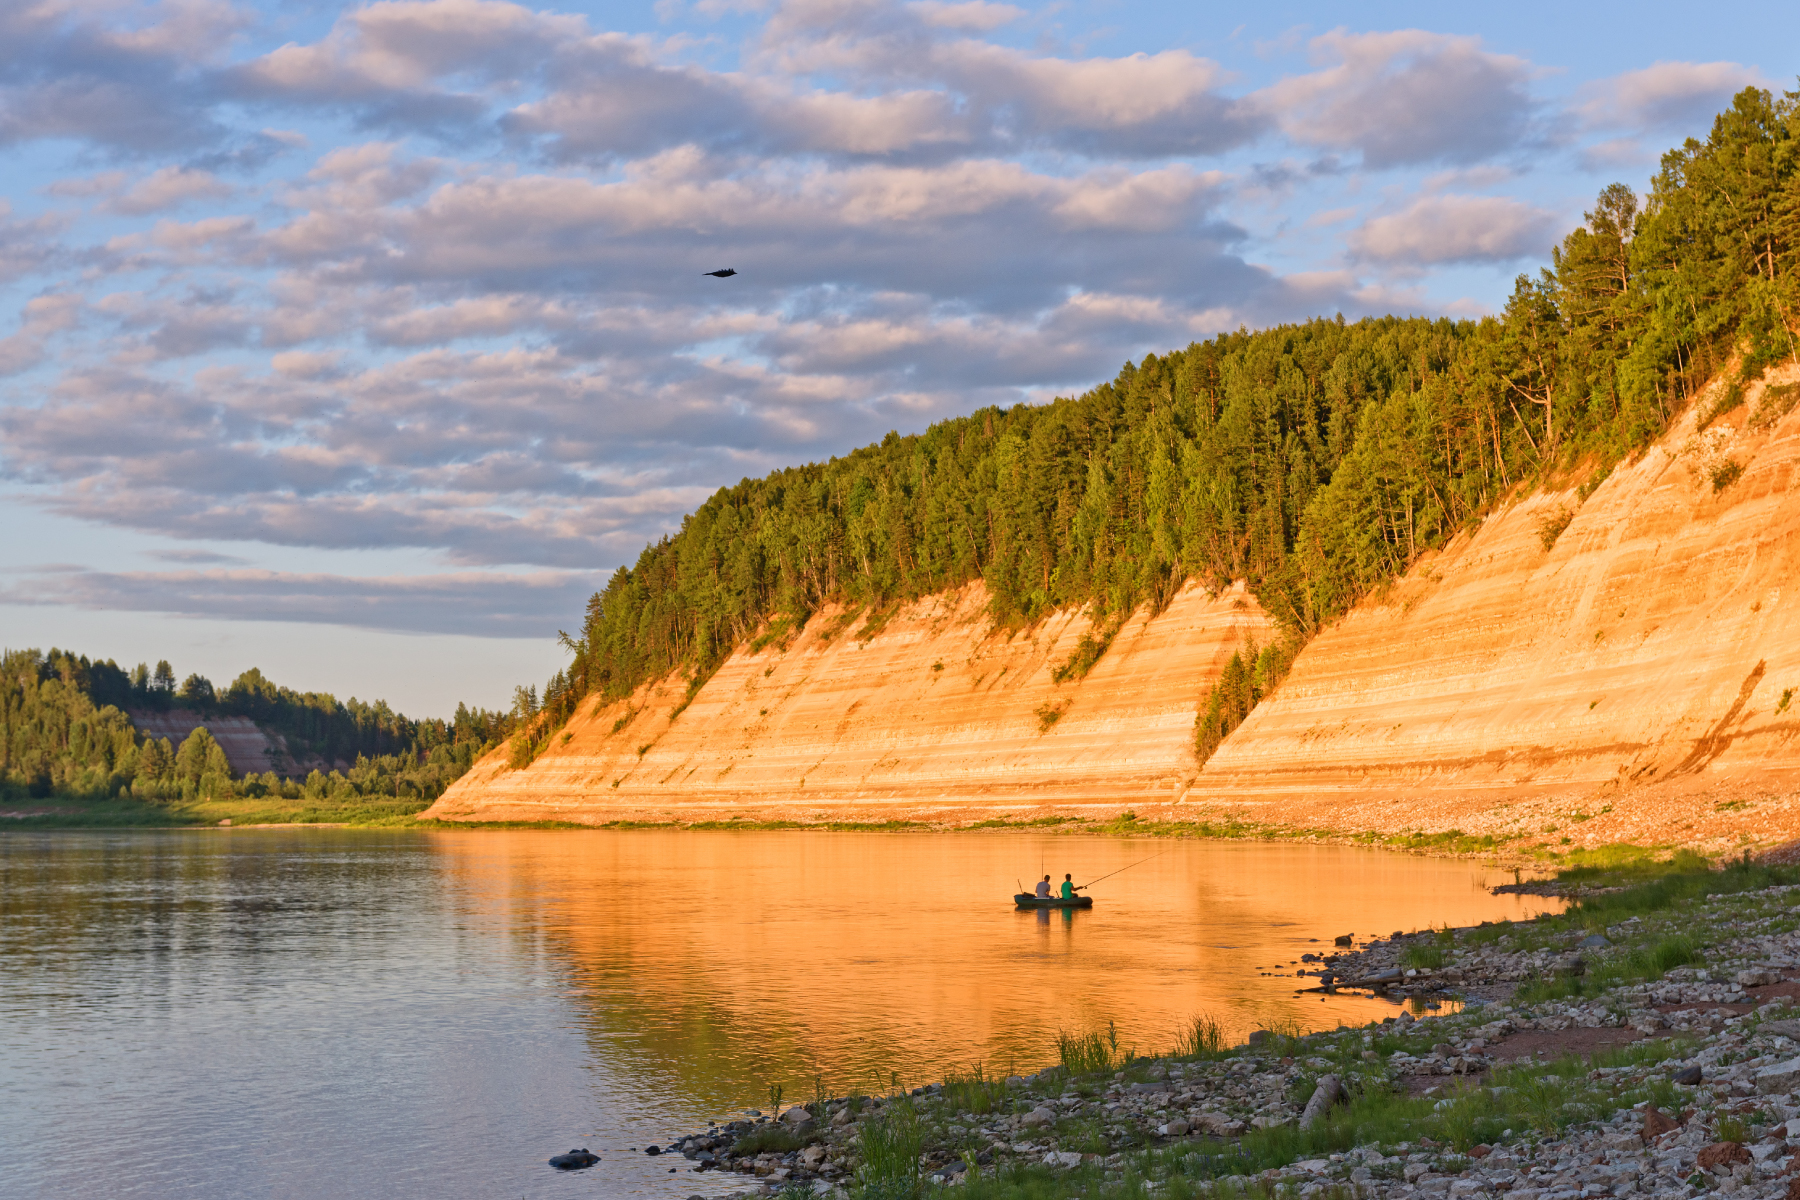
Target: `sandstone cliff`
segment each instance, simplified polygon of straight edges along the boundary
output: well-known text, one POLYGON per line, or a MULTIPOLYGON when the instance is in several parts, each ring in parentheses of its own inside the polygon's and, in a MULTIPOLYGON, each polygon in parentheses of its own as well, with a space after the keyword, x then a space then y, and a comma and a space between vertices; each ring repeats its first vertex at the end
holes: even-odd
POLYGON ((1744 404, 1694 433, 1709 398, 1702 398, 1663 440, 1636 461, 1622 463, 1584 500, 1576 490, 1535 496, 1495 514, 1309 644, 1277 695, 1259 707, 1213 757, 1192 795, 1290 823, 1373 829, 1409 827, 1552 835, 1551 841, 1682 840, 1746 835, 1758 842, 1800 836, 1800 808, 1784 796, 1800 782, 1800 667, 1800 412, 1781 415, 1800 373, 1792 367, 1749 389, 1744 404), (1547 550, 1542 532, 1572 516, 1547 550))
POLYGON ((1243 638, 1270 638, 1269 621, 1240 585, 1215 597, 1190 584, 1161 614, 1134 613, 1086 677, 1057 683, 1052 676, 1093 628, 1086 616, 1069 612, 1022 633, 994 631, 983 614, 985 594, 977 585, 906 607, 873 632, 864 619, 829 610, 817 614, 787 647, 740 648, 678 713, 686 682, 673 678, 645 687, 628 700, 584 708, 529 769, 508 771, 503 754, 490 755, 454 785, 425 815, 439 818, 602 820, 673 813, 702 817, 724 810, 803 815, 850 811, 865 819, 946 807, 1098 803, 1111 809, 1178 798, 1196 774, 1191 733, 1198 701, 1243 638))
POLYGON ((724 810, 803 816, 860 808, 868 816, 970 807, 1099 805, 1177 817, 1228 811, 1251 820, 1342 831, 1458 828, 1552 841, 1781 841, 1800 832, 1800 599, 1800 499, 1793 486, 1800 459, 1800 411, 1790 412, 1800 371, 1791 367, 1748 389, 1744 404, 1695 433, 1705 397, 1656 445, 1591 488, 1536 494, 1498 511, 1309 643, 1283 684, 1196 774, 1190 731, 1199 700, 1241 638, 1269 636, 1267 620, 1240 588, 1214 599, 1190 585, 1162 615, 1136 614, 1086 678, 1057 686, 1051 676, 1089 624, 1073 613, 1012 637, 986 628, 977 587, 912 606, 864 643, 831 612, 819 614, 791 646, 737 653, 676 717, 684 682, 668 679, 623 702, 581 713, 536 764, 516 773, 490 755, 427 813, 438 818, 611 820, 622 816, 703 818, 724 810))

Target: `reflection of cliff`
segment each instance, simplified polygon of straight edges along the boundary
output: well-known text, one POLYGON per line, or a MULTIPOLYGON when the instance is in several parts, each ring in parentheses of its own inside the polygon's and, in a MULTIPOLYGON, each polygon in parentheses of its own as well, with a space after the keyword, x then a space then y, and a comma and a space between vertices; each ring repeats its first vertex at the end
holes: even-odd
POLYGON ((991 631, 978 585, 905 608, 865 641, 862 620, 843 622, 831 609, 816 615, 790 646, 737 652, 676 715, 686 687, 678 678, 647 687, 626 702, 582 710, 528 770, 508 771, 504 754, 492 755, 451 788, 427 815, 437 817, 605 819, 622 811, 714 805, 829 809, 869 805, 1172 801, 1193 778, 1192 728, 1197 704, 1244 637, 1269 638, 1267 620, 1240 586, 1214 598, 1190 585, 1158 616, 1141 610, 1127 621, 1086 677, 1057 683, 1052 676, 1092 627, 1085 617, 1068 613, 1015 636, 991 631))
POLYGON ((1294 995, 1291 960, 1335 935, 1524 915, 1540 901, 1488 895, 1470 865, 1334 847, 1185 843, 1106 882, 1095 910, 1070 916, 1013 912, 1008 900, 1018 877, 1039 868, 1091 879, 1155 852, 1135 840, 1068 837, 637 830, 432 835, 469 896, 511 906, 522 947, 563 958, 594 1054, 628 1078, 718 1108, 755 1103, 779 1082, 790 1100, 811 1098, 816 1073, 830 1090, 888 1087, 892 1071, 911 1084, 937 1077, 946 1065, 1033 1068, 1053 1057, 1056 1032, 1119 1025, 1122 1039, 1141 1048, 1166 1047, 1189 1016, 1209 1011, 1238 1035, 1269 1020, 1328 1026, 1394 1011, 1379 1001, 1294 995))

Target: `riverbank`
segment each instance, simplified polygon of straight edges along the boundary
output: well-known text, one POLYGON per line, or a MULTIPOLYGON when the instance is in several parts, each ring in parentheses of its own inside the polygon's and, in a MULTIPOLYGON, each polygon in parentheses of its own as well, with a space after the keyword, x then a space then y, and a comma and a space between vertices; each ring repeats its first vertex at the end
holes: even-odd
MULTIPOLYGON (((1670 862, 1704 862, 1700 850, 1736 855, 1748 848, 1742 840, 1715 845, 1637 843, 1468 833, 1461 830, 1360 831, 1257 823, 1225 813, 1213 819, 1195 819, 1163 811, 1109 808, 1101 813, 1031 810, 1015 813, 972 813, 967 809, 878 817, 874 814, 767 817, 738 812, 682 816, 648 814, 601 822, 566 820, 442 821, 427 816, 428 800, 288 800, 277 797, 162 803, 122 800, 87 801, 66 799, 0 803, 0 833, 10 829, 174 828, 292 826, 494 830, 693 830, 933 833, 1026 832, 1159 839, 1280 842, 1350 846, 1483 861, 1522 872, 1505 890, 1547 895, 1581 895, 1603 874, 1612 886, 1636 871, 1663 872, 1670 862), (1548 870, 1561 871, 1568 880, 1525 879, 1548 870)), ((1753 846, 1756 859, 1774 863, 1800 863, 1800 841, 1770 839, 1753 846)))
POLYGON ((0 804, 0 834, 10 830, 189 828, 228 826, 408 827, 418 824, 415 816, 429 805, 430 800, 360 798, 349 801, 271 797, 155 802, 132 799, 85 800, 55 797, 0 804))
POLYGON ((1740 862, 1723 871, 1676 871, 1593 894, 1557 917, 1371 939, 1299 967, 1303 988, 1400 974, 1387 988, 1406 1007, 1377 1024, 1300 1036, 1269 1029, 1227 1048, 1216 1024, 1199 1017, 1172 1052, 1140 1056, 1104 1031, 1061 1038, 1059 1063, 1030 1076, 992 1079, 977 1068, 906 1093, 828 1098, 748 1116, 669 1143, 694 1172, 730 1171, 759 1181, 748 1196, 818 1192, 890 1200, 953 1184, 968 1199, 1271 1197, 1582 1200, 1609 1195, 1791 1197, 1788 1171, 1800 1143, 1800 872, 1740 862))

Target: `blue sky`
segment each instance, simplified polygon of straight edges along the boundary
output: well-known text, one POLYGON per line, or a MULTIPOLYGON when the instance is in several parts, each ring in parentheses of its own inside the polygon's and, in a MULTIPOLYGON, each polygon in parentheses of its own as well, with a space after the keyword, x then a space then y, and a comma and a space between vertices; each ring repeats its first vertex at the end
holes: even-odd
POLYGON ((223 682, 252 664, 281 681, 442 715, 461 700, 493 706, 561 665, 555 631, 576 625, 585 596, 718 486, 974 409, 1079 392, 1131 359, 1230 329, 1334 312, 1483 315, 1568 231, 1607 182, 1644 186, 1664 148, 1697 134, 1740 86, 1792 88, 1800 62, 1800 9, 1750 3, 1703 13, 1670 5, 1181 5, 853 0, 689 0, 541 7, 475 0, 411 0, 374 4, 25 0, 0 14, 0 642, 175 664, 223 682))

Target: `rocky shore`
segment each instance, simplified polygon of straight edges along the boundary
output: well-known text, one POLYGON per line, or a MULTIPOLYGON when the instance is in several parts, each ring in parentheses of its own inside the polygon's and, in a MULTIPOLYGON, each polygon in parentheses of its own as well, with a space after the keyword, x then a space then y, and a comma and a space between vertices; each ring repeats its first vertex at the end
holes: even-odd
POLYGON ((1581 1200, 1639 1195, 1671 1200, 1713 1192, 1746 1200, 1800 1200, 1800 888, 1781 886, 1682 903, 1598 928, 1561 918, 1391 937, 1311 958, 1303 984, 1334 987, 1374 978, 1405 1007, 1381 1023, 1304 1035, 1262 1029, 1241 1046, 1223 1047, 1211 1026, 1198 1022, 1187 1053, 1050 1067, 1032 1076, 993 1081, 974 1074, 889 1097, 842 1097, 724 1123, 656 1150, 684 1156, 694 1173, 731 1172, 757 1184, 743 1196, 841 1192, 873 1183, 871 1147, 908 1150, 900 1183, 1001 1191, 1027 1177, 1061 1195, 1240 1195, 1409 1200, 1581 1200))

